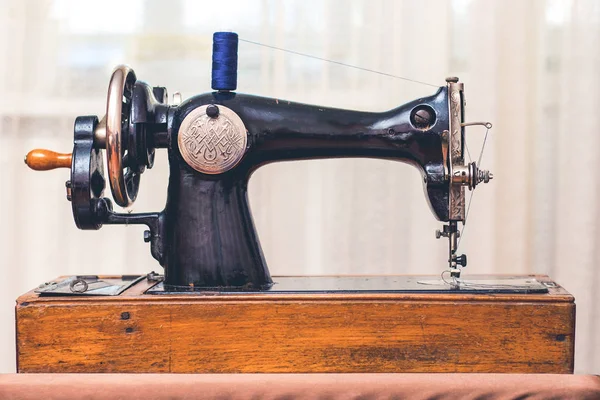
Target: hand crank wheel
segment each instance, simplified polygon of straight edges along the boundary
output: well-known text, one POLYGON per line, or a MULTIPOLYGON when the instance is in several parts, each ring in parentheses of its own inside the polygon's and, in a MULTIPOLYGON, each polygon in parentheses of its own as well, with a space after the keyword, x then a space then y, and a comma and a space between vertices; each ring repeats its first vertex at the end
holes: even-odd
POLYGON ((140 175, 128 167, 126 154, 132 99, 133 88, 136 78, 134 71, 126 65, 120 65, 114 71, 111 77, 108 90, 106 116, 106 144, 108 175, 112 193, 115 202, 122 207, 127 207, 134 203, 139 187, 140 175))

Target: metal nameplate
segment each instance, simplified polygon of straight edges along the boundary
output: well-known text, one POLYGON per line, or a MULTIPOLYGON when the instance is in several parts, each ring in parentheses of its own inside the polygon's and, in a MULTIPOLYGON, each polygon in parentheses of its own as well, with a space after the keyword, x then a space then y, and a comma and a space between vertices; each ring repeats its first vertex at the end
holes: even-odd
POLYGON ((179 129, 178 142, 179 150, 186 163, 199 172, 207 174, 218 174, 228 171, 237 165, 245 153, 247 142, 247 131, 240 117, 233 110, 218 104, 218 116, 214 117, 207 115, 207 108, 211 105, 205 105, 195 109, 185 117, 179 129))

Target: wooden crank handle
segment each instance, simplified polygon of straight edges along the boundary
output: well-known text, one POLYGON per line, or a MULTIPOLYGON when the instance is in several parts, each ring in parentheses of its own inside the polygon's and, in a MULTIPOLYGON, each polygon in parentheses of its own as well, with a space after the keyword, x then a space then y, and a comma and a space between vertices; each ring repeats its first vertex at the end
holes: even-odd
POLYGON ((25 162, 32 170, 43 171, 59 168, 71 168, 72 154, 63 154, 44 149, 34 149, 25 156, 25 162))

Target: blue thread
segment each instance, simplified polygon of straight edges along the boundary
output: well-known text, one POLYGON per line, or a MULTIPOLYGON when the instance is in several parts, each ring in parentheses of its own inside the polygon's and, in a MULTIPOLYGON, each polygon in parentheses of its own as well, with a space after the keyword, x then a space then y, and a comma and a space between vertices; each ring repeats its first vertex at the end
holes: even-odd
POLYGON ((215 32, 213 36, 212 75, 212 83, 211 85, 213 90, 235 90, 237 86, 237 70, 238 48, 238 34, 230 32, 215 32))

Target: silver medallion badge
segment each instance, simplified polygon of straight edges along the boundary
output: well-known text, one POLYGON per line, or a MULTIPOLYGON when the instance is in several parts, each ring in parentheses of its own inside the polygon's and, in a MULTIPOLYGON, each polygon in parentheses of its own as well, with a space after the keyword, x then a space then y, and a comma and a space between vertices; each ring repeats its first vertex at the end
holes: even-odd
POLYGON ((188 164, 197 171, 206 174, 218 174, 228 171, 237 165, 245 153, 247 142, 247 132, 242 120, 233 110, 218 104, 218 116, 211 118, 206 112, 208 104, 195 109, 185 117, 179 129, 178 144, 181 155, 188 164))

